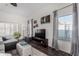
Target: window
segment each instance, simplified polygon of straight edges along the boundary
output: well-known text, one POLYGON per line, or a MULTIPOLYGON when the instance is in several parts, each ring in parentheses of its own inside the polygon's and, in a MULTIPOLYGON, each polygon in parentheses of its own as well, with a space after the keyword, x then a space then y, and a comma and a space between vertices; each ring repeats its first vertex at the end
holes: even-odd
POLYGON ((20 32, 22 36, 23 34, 24 36, 25 29, 24 31, 25 25, 23 24, 16 24, 12 23, 14 24, 10 23, 0 23, 0 36, 9 35, 13 35, 14 32, 20 32))
POLYGON ((14 31, 14 24, 10 24, 11 35, 13 35, 14 31))
POLYGON ((72 37, 72 15, 68 15, 66 16, 58 17, 58 38, 61 40, 70 40, 72 37))
POLYGON ((5 29, 4 25, 6 25, 4 23, 0 23, 0 35, 3 35, 5 31, 4 27, 5 29))

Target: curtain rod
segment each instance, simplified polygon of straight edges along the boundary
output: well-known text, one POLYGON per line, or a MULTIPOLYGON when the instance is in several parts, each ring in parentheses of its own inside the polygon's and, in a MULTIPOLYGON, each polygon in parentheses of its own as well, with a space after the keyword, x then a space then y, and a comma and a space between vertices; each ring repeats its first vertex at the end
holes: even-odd
POLYGON ((55 10, 56 11, 62 10, 63 9, 67 7, 73 5, 71 4, 69 5, 68 5, 62 8, 55 10))

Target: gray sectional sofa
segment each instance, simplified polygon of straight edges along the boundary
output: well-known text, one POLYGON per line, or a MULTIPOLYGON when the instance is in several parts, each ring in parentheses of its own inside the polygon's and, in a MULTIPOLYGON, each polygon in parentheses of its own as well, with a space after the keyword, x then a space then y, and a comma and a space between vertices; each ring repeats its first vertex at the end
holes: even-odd
POLYGON ((16 39, 12 36, 4 36, 2 37, 5 48, 5 51, 10 51, 8 50, 16 49, 16 47, 17 39, 16 39))

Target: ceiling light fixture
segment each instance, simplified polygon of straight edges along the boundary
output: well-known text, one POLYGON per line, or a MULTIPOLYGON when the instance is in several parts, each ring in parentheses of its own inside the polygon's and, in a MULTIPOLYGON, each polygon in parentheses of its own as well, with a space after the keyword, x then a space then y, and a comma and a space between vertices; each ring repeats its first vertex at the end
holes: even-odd
POLYGON ((10 3, 12 6, 17 7, 17 3, 10 3))

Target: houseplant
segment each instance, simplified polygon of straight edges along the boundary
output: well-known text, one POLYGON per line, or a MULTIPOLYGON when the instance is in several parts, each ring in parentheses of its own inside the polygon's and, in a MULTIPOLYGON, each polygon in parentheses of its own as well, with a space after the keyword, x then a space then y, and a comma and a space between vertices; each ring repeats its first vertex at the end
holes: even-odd
POLYGON ((20 36, 21 38, 21 33, 17 32, 13 32, 15 33, 13 34, 14 38, 18 40, 19 41, 20 36))

